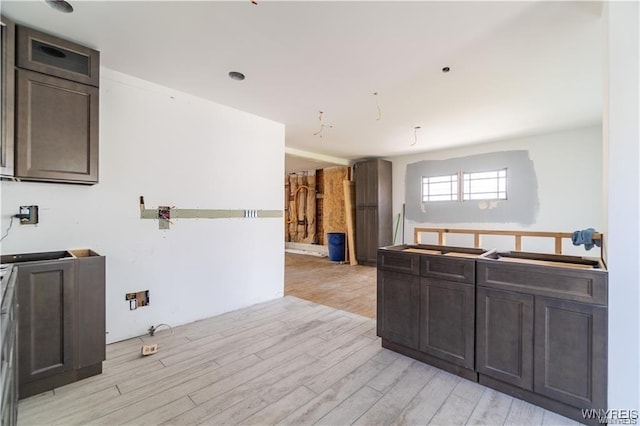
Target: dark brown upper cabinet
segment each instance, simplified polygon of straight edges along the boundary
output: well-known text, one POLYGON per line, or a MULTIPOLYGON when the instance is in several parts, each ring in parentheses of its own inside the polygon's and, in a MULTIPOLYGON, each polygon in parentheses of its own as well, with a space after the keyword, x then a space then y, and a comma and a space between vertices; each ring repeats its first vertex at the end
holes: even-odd
POLYGON ((14 111, 15 89, 15 27, 14 23, 3 16, 0 16, 0 28, 1 46, 0 61, 1 73, 0 96, 1 101, 0 134, 0 174, 3 176, 13 176, 14 160, 14 111))
POLYGON ((98 182, 99 149, 98 145, 99 95, 99 52, 26 27, 16 26, 16 68, 14 174, 15 178, 36 181, 93 184, 98 182))
POLYGON ((73 182, 82 183, 98 183, 98 88, 30 71, 19 69, 17 73, 17 92, 16 109, 17 115, 15 177, 33 180, 73 182))
POLYGON ((97 87, 99 86, 99 52, 89 48, 25 27, 17 26, 17 67, 97 87))

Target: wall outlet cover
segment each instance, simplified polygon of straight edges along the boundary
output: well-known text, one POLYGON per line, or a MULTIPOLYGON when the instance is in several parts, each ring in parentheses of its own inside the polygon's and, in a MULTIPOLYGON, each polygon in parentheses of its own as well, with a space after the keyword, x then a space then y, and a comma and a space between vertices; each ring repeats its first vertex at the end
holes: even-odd
POLYGON ((146 356, 157 353, 158 349, 158 345, 157 344, 154 344, 150 345, 143 345, 141 348, 141 355, 146 356))

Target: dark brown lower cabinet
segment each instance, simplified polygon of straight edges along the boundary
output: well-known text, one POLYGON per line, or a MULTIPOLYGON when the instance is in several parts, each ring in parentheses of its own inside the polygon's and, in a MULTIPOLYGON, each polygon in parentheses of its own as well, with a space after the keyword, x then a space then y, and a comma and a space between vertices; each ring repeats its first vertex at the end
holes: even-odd
POLYGON ((402 345, 412 349, 418 349, 419 341, 420 280, 417 276, 390 271, 378 270, 377 303, 378 314, 377 319, 378 334, 382 339, 402 345))
POLYGON ((19 397, 23 398, 61 386, 102 372, 102 363, 105 357, 105 258, 90 250, 75 250, 58 252, 3 256, 2 262, 17 262, 14 268, 17 273, 17 294, 19 309, 18 351, 19 365, 19 397))
POLYGON ((26 263, 18 266, 18 274, 19 332, 19 388, 21 396, 30 383, 73 370, 74 330, 74 321, 75 271, 73 259, 26 263))
POLYGON ((584 409, 607 410, 607 308, 608 282, 606 270, 597 262, 576 257, 520 253, 516 255, 494 254, 490 257, 473 257, 480 253, 441 246, 402 246, 382 248, 378 252, 378 335, 382 337, 382 346, 553 411, 586 424, 598 424, 597 419, 586 419, 581 415, 584 409), (543 255, 542 263, 528 263, 522 259, 534 259, 543 255), (497 261, 501 257, 518 257, 518 261, 497 261))
POLYGON ((477 260, 477 367, 480 383, 541 406, 583 423, 597 424, 597 420, 584 419, 581 409, 607 409, 607 273, 603 269, 562 267, 486 260, 477 260))
POLYGON ((607 336, 607 308, 603 307, 539 296, 535 298, 535 377, 534 384, 535 392, 576 407, 588 408, 593 407, 606 408, 607 336))
POLYGON ((474 355, 475 287, 471 284, 461 283, 433 278, 420 278, 420 351, 472 370, 474 366, 474 355))
POLYGON ((530 295, 478 287, 477 291, 476 368, 478 372, 495 378, 507 383, 529 390, 533 390, 533 339, 534 297, 530 295))

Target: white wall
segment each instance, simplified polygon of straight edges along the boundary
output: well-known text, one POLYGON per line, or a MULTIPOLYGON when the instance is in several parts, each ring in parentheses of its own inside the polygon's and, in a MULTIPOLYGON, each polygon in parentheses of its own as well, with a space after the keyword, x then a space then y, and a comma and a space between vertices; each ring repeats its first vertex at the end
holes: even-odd
POLYGON ((143 194, 148 208, 166 205, 192 209, 283 209, 282 174, 284 167, 284 125, 103 68, 101 72, 100 123, 100 183, 95 186, 2 182, 2 230, 6 229, 9 217, 16 213, 19 205, 34 204, 40 206, 40 224, 36 226, 14 226, 2 245, 3 253, 33 252, 71 248, 91 248, 107 257, 107 340, 111 342, 142 334, 154 323, 182 324, 278 297, 283 296, 284 266, 283 219, 177 219, 168 231, 159 231, 157 220, 140 220, 138 197, 143 194), (130 312, 124 293, 150 289, 150 305, 130 312))
MULTIPOLYGON (((529 227, 514 223, 418 223, 407 220, 405 224, 405 243, 413 242, 413 228, 418 227, 439 227, 493 229, 518 229, 569 232, 590 227, 602 229, 602 130, 600 126, 588 127, 463 147, 393 158, 393 201, 394 223, 398 213, 402 212, 405 194, 405 176, 407 164, 425 160, 439 160, 493 152, 516 150, 528 150, 535 169, 538 187, 539 209, 536 222, 529 227)), ((488 248, 513 249, 513 238, 499 237, 484 237, 482 245, 488 248)), ((524 250, 552 252, 554 246, 551 239, 543 241, 524 238, 524 250)), ((583 247, 573 247, 568 240, 562 249, 564 253, 599 257, 599 249, 595 248, 586 252, 583 247)), ((448 235, 447 243, 468 245, 473 242, 472 237, 448 235)))
POLYGON ((608 148, 608 233, 607 239, 609 276, 609 349, 608 354, 609 372, 608 401, 610 409, 640 409, 640 302, 640 125, 638 119, 640 112, 640 62, 640 8, 638 2, 605 2, 605 13, 608 30, 608 56, 604 122, 605 134, 604 143, 608 148))

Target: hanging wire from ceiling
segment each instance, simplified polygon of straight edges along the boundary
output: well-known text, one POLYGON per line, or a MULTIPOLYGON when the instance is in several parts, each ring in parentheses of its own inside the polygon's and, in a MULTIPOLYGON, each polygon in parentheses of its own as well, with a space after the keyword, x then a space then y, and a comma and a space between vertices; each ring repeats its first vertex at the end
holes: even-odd
POLYGON ((373 94, 376 98, 377 116, 376 120, 378 121, 381 120, 382 116, 382 111, 379 102, 379 97, 378 99, 379 94, 378 92, 374 92, 373 94))
POLYGON ((419 126, 415 126, 414 129, 414 142, 409 145, 412 146, 416 145, 418 139, 417 132, 417 131, 421 129, 421 127, 419 126))
POLYGON ((320 129, 312 135, 317 136, 318 136, 321 138, 323 138, 323 134, 322 133, 325 127, 329 128, 333 128, 333 125, 328 125, 323 123, 323 111, 319 111, 319 113, 320 129))

